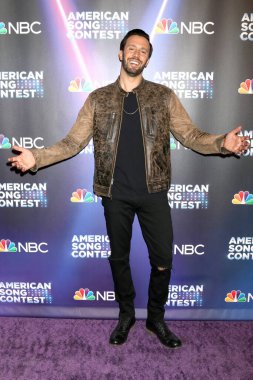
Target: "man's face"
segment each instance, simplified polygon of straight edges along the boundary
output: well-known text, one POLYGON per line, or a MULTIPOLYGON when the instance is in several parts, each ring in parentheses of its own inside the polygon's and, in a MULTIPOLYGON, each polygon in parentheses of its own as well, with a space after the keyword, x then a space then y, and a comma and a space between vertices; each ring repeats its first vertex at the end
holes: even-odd
POLYGON ((133 35, 128 38, 125 46, 123 51, 119 51, 119 58, 122 62, 122 66, 126 73, 130 76, 134 77, 140 75, 148 63, 149 58, 149 54, 150 48, 149 43, 146 38, 137 35, 133 35))

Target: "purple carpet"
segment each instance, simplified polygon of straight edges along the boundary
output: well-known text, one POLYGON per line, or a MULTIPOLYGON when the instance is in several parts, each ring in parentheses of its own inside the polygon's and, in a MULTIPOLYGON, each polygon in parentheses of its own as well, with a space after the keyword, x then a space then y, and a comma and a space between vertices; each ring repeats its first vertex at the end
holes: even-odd
POLYGON ((168 322, 169 327, 182 339, 184 344, 182 348, 175 350, 168 349, 162 346, 154 335, 149 334, 146 330, 144 321, 137 321, 129 336, 128 342, 124 346, 115 347, 108 344, 108 336, 117 322, 110 320, 58 319, 0 317, 0 380, 137 380, 141 379, 148 380, 249 380, 253 380, 253 322, 238 322, 174 321, 168 322))

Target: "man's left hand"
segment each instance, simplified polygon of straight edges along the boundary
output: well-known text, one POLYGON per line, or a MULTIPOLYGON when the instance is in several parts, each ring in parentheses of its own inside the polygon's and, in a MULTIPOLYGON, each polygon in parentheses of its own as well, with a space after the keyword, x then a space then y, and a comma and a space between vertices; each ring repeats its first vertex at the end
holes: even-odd
POLYGON ((247 150, 249 146, 249 137, 239 136, 238 135, 238 134, 242 129, 241 125, 227 134, 224 140, 223 145, 224 148, 236 154, 241 154, 247 150))

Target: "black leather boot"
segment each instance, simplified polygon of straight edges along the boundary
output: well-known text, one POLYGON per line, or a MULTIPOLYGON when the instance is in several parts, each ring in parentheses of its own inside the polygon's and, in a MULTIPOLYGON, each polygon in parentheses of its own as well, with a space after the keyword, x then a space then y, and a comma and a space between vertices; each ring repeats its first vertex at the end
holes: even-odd
POLYGON ((147 320, 146 323, 146 328, 151 332, 155 334, 163 345, 169 348, 178 348, 182 346, 182 343, 180 339, 171 331, 169 329, 165 323, 164 321, 151 321, 147 320))
POLYGON ((111 334, 110 337, 109 343, 112 344, 116 345, 120 345, 126 342, 128 335, 129 332, 131 328, 134 324, 135 322, 135 318, 133 317, 121 317, 117 325, 111 334))
POLYGON ((146 323, 146 328, 157 336, 160 342, 164 345, 169 348, 177 348, 182 345, 181 340, 172 332, 168 328, 164 321, 164 316, 165 310, 164 305, 166 304, 168 297, 168 288, 170 280, 171 273, 171 269, 159 270, 155 267, 152 267, 150 277, 149 289, 148 310, 148 317, 146 323))

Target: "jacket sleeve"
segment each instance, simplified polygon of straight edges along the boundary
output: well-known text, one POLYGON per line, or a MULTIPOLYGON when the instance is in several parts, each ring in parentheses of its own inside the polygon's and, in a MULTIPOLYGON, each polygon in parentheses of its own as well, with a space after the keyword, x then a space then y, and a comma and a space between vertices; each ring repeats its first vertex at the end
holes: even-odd
POLYGON ((222 147, 226 134, 210 134, 199 129, 193 124, 188 114, 181 103, 176 94, 172 91, 169 102, 170 122, 170 129, 173 135, 180 143, 186 147, 196 151, 203 154, 212 154, 217 153, 228 154, 232 152, 230 152, 222 147))
POLYGON ((93 133, 93 125, 94 107, 90 94, 79 112, 76 121, 66 137, 61 140, 53 145, 42 149, 31 149, 35 159, 36 164, 30 171, 36 171, 40 168, 66 159, 72 157, 81 151, 89 142, 92 137, 93 133))

